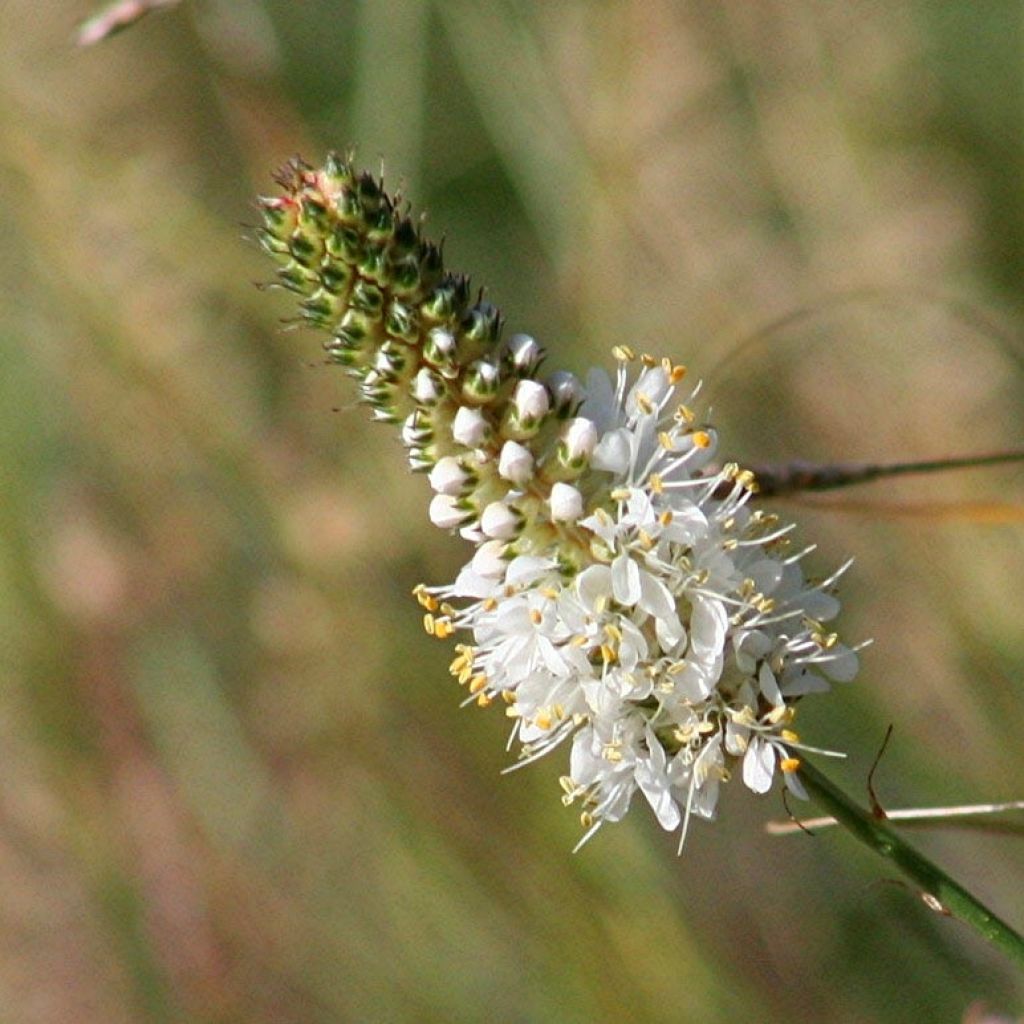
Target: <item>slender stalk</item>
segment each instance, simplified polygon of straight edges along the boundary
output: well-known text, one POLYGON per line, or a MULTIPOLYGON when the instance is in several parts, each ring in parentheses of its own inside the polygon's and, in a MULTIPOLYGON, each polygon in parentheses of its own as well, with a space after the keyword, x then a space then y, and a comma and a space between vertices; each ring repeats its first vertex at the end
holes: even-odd
POLYGON ((798 774, 812 797, 859 840, 893 863, 920 888, 929 905, 958 918, 971 926, 993 945, 1024 966, 1024 938, 986 907, 958 883, 912 847, 882 821, 856 803, 811 764, 802 759, 798 774))
POLYGON ((801 492, 831 490, 897 476, 943 472, 1008 464, 1024 461, 1024 449, 923 461, 889 463, 850 463, 818 464, 795 462, 780 466, 763 466, 753 467, 758 483, 759 496, 763 498, 783 496, 801 492))
MULTIPOLYGON (((993 827, 991 823, 982 819, 988 816, 1016 811, 1024 811, 1024 800, 997 803, 926 808, 886 809, 886 818, 894 824, 906 827, 920 826, 925 827, 959 826, 985 829, 993 827)), ((781 836, 790 835, 811 829, 825 829, 839 824, 833 816, 806 819, 768 822, 765 827, 768 834, 781 836)))

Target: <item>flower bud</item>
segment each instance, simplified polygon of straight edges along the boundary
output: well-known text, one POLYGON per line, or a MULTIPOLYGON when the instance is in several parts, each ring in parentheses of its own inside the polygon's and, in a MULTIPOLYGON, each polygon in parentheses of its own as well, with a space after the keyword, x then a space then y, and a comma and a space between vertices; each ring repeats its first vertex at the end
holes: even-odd
POLYGON ((505 358, 513 373, 523 376, 529 376, 536 370, 544 356, 544 350, 532 336, 524 333, 518 333, 511 336, 508 340, 505 347, 505 358))
POLYGON ((522 515, 509 505, 501 501, 495 501, 486 506, 481 517, 480 524, 481 529, 485 535, 493 539, 508 540, 514 537, 521 529, 523 521, 522 515))
POLYGON ((514 439, 524 439, 534 436, 538 431, 550 408, 550 397, 544 385, 530 379, 522 379, 517 385, 503 423, 503 431, 505 435, 514 439))
POLYGON ((434 525, 442 529, 453 529, 465 525, 474 518, 473 514, 458 506, 458 499, 450 495, 438 494, 432 500, 429 507, 429 518, 434 525))
POLYGON ((476 480, 475 474, 467 471, 460 459, 454 456, 443 456, 437 463, 431 471, 428 478, 431 486, 437 494, 460 497, 476 480))
POLYGON ((415 410, 405 418, 402 428, 402 440, 404 445, 410 448, 427 444, 433 439, 433 428, 428 416, 424 415, 423 410, 415 410))
POLYGON ((574 486, 561 482, 556 482, 552 487, 550 497, 551 518, 553 522, 573 523, 582 516, 584 509, 583 499, 579 490, 574 486))
POLYGON ((470 449, 479 446, 486 438, 490 430, 490 426, 486 418, 479 409, 461 405, 456 414, 452 426, 452 435, 456 442, 470 449))
POLYGON ((548 376, 545 382, 552 397, 552 407, 555 414, 561 418, 574 414, 581 404, 585 396, 584 389, 581 382, 573 373, 566 371, 557 371, 548 376))
POLYGON ((534 466, 534 458, 530 450, 513 440, 509 440, 504 443, 500 453, 498 471, 501 477, 521 487, 532 478, 534 466))
POLYGON ((568 421, 562 432, 557 452, 558 462, 567 470, 579 472, 587 465, 598 441, 598 433, 594 422, 585 417, 577 417, 568 421))
POLYGON ((483 404, 489 402, 496 395, 500 381, 500 369, 494 362, 484 359, 476 361, 468 367, 463 380, 462 393, 464 400, 476 404, 483 404))
POLYGON ((450 363, 456 351, 457 343, 455 336, 448 330, 442 327, 435 327, 429 331, 428 335, 423 347, 423 357, 427 362, 436 367, 444 366, 450 363))
POLYGON ((413 379, 411 390, 412 395, 416 402, 425 406, 432 406, 438 403, 444 394, 443 380, 433 370, 424 366, 417 373, 413 379))

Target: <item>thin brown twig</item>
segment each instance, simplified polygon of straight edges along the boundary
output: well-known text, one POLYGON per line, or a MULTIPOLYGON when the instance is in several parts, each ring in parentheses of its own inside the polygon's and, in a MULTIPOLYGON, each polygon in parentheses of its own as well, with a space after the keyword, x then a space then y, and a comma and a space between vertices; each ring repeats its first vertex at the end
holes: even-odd
POLYGON ((884 463, 850 462, 846 463, 818 464, 796 461, 780 466, 753 467, 760 497, 778 497, 805 492, 837 489, 895 476, 941 472, 1024 462, 1024 448, 971 456, 960 456, 931 460, 884 463))

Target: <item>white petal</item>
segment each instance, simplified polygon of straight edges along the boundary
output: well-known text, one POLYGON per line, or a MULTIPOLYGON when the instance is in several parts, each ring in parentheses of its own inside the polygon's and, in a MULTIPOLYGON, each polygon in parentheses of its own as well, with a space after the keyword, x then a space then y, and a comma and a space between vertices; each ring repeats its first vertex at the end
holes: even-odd
POLYGON ((617 474, 624 474, 629 467, 631 454, 630 437, 629 432, 624 429, 617 429, 605 434, 598 443, 591 458, 591 467, 617 474))
POLYGON ((508 565, 506 576, 506 582, 512 586, 526 585, 532 582, 553 568, 555 564, 553 560, 541 557, 524 555, 514 558, 508 565))
POLYGON ((751 741, 743 761, 743 779, 748 788, 757 793, 765 793, 770 789, 774 772, 775 762, 775 750, 758 735, 751 741))
POLYGON ((699 596, 693 598, 693 608, 690 625, 691 636, 690 641, 692 650, 699 656, 719 653, 723 650, 727 631, 728 619, 724 605, 721 601, 699 596))
POLYGON ((761 665, 758 675, 758 681, 761 693, 774 707, 780 707, 784 701, 774 674, 766 660, 761 665))
POLYGON ((821 661, 818 666, 829 678, 837 682, 849 682, 856 676, 859 666, 859 659, 857 653, 845 647, 837 647, 830 651, 828 658, 821 661))
POLYGON ((642 609, 670 626, 674 624, 678 627, 679 623, 675 600, 668 588, 663 582, 648 572, 640 572, 640 579, 641 594, 639 604, 642 609))
POLYGON ((628 554, 623 553, 614 560, 611 567, 612 592, 615 600, 624 605, 631 606, 636 605, 641 596, 640 567, 628 554))

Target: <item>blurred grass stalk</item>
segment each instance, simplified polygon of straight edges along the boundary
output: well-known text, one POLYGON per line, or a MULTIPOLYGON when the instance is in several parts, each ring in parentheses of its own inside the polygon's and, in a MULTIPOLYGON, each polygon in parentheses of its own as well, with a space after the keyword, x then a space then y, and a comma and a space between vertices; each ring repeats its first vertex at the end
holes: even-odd
POLYGON ((84 22, 80 27, 76 35, 76 42, 81 46, 91 46, 133 25, 150 12, 166 7, 177 5, 181 0, 116 0, 106 5, 84 22))

